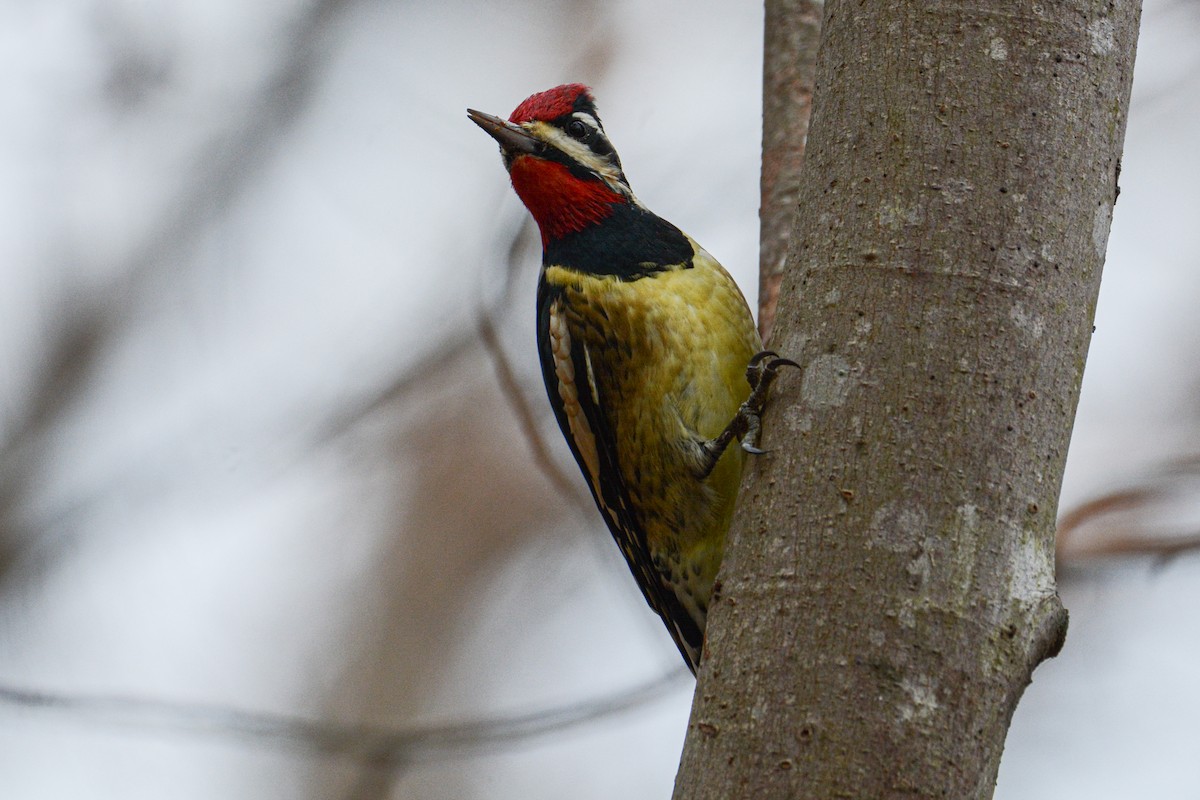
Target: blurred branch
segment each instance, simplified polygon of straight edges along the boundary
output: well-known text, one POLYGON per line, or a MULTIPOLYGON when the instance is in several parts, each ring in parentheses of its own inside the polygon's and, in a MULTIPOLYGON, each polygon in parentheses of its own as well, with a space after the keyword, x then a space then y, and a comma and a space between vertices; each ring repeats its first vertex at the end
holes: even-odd
POLYGON ((79 720, 108 725, 242 740, 247 743, 305 750, 321 756, 346 756, 377 768, 393 769, 411 762, 448 760, 477 753, 508 750, 524 742, 638 708, 658 699, 674 684, 682 684, 687 673, 682 669, 673 669, 634 686, 600 697, 532 712, 457 722, 404 728, 335 723, 282 714, 261 713, 214 705, 167 701, 134 696, 69 694, 0 685, 0 705, 14 708, 65 713, 79 720))
MULTIPOLYGON (((33 531, 22 530, 18 511, 51 434, 62 420, 63 412, 87 392, 93 365, 106 353, 110 343, 134 315, 128 311, 156 287, 155 279, 179 267, 179 253, 192 245, 212 218, 230 206, 252 182, 276 145, 308 105, 321 65, 319 40, 334 18, 351 0, 320 0, 308 6, 288 31, 274 69, 245 102, 233 105, 242 113, 228 129, 216 132, 207 143, 205 156, 196 159, 200 171, 180 177, 180 185, 164 215, 148 221, 144 240, 130 252, 116 278, 98 290, 88 288, 85 295, 67 297, 66 309, 59 309, 64 322, 45 335, 50 341, 41 374, 35 380, 24 418, 14 421, 7 438, 0 442, 0 581, 17 562, 25 561, 31 549, 61 546, 63 537, 46 535, 51 528, 70 529, 69 517, 92 498, 82 498, 55 518, 46 519, 33 531)), ((97 486, 91 497, 106 495, 112 487, 97 486)), ((113 96, 118 112, 126 112, 118 95, 113 96)))
POLYGON ((815 77, 815 65, 824 5, 822 0, 769 0, 766 4, 763 85, 763 117, 760 218, 760 261, 759 328, 764 342, 769 341, 774 322, 776 305, 785 265, 793 219, 796 213, 800 174, 803 165, 815 77))
POLYGON ((48 433, 81 392, 90 374, 90 368, 110 335, 113 322, 122 316, 93 306, 89 314, 69 315, 54 336, 54 340, 31 392, 24 417, 16 422, 10 436, 0 444, 0 583, 6 578, 31 544, 35 534, 25 530, 18 512, 21 503, 36 486, 40 450, 48 433))
POLYGON ((1089 557, 1139 555, 1155 555, 1167 558, 1200 548, 1200 533, 1195 522, 1195 508, 1200 506, 1200 454, 1173 462, 1138 483, 1103 494, 1077 506, 1062 516, 1058 523, 1056 547, 1059 564, 1070 564, 1089 557))
POLYGON ((511 232, 506 257, 502 295, 491 307, 480 301, 477 312, 477 329, 484 348, 493 364, 500 389, 517 420, 537 467, 561 495, 570 499, 577 509, 587 513, 591 505, 589 499, 579 490, 578 483, 571 480, 555 461, 537 422, 537 416, 530 404, 503 345, 493 318, 492 308, 502 310, 511 309, 522 266, 522 253, 528 243, 533 227, 531 219, 522 209, 520 219, 511 232))
POLYGON ((570 480, 553 458, 541 433, 534 414, 515 376, 492 321, 486 309, 479 310, 478 329, 483 344, 494 365, 502 394, 506 397, 532 453, 535 464, 562 496, 571 499, 578 509, 588 512, 591 502, 579 491, 578 483, 570 480))
POLYGON ((399 402, 411 394, 422 391, 450 365, 465 358, 477 345, 477 338, 467 331, 442 341, 439 346, 430 351, 413 364, 409 364, 387 385, 353 407, 340 413, 331 414, 327 422, 309 444, 314 447, 330 442, 345 434, 355 425, 378 410, 399 402))

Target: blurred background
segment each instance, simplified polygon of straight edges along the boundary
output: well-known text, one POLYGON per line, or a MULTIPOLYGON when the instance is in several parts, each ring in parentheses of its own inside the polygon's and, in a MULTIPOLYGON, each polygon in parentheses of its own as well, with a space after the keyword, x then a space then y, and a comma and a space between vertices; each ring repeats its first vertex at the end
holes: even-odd
MULTIPOLYGON (((0 796, 7 798, 668 798, 694 685, 599 523, 545 405, 532 344, 538 239, 507 183, 494 143, 464 117, 467 105, 504 116, 528 94, 570 80, 590 83, 640 199, 703 242, 753 296, 757 266, 762 10, 750 2, 464 2, 98 0, 0 5, 0 263, 6 291, 0 292, 0 796)), ((1199 798, 1200 555, 1192 551, 1200 526, 1200 315, 1200 154, 1200 1, 1147 0, 1110 253, 1064 490, 1060 582, 1072 623, 1064 654, 1040 668, 1015 717, 996 792, 999 798, 1199 798)))

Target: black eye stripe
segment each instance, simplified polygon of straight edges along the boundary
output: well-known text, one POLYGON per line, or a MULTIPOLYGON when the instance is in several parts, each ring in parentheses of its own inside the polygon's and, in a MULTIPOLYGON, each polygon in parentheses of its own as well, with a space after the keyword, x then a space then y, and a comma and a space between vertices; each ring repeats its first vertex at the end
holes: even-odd
POLYGON ((573 113, 563 115, 550 121, 550 124, 569 134, 573 127, 583 126, 589 132, 597 130, 599 125, 599 120, 594 118, 591 121, 583 119, 573 113))
POLYGON ((571 114, 560 117, 552 123, 570 137, 588 146, 593 153, 600 156, 613 156, 616 152, 601 130, 571 114))
POLYGON ((614 154, 614 149, 607 139, 602 135, 593 135, 588 142, 589 146, 593 153, 600 155, 609 156, 614 154))

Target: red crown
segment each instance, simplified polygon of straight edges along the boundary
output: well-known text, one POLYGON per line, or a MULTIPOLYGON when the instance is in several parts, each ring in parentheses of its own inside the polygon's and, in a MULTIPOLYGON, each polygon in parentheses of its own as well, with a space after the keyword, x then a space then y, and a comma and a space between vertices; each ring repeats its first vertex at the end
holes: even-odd
POLYGON ((509 121, 518 124, 534 120, 549 121, 579 109, 580 106, 594 102, 589 88, 583 84, 573 83, 559 86, 530 96, 519 105, 510 116, 509 121), (584 102, 580 103, 581 98, 584 102))

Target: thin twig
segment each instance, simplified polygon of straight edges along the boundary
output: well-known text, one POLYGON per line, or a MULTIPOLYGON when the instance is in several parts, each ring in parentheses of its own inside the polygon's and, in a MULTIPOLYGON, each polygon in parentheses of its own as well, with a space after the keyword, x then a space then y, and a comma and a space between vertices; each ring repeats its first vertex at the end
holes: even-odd
POLYGON ((403 728, 329 722, 292 715, 255 712, 212 704, 181 702, 126 695, 99 695, 73 694, 0 685, 0 706, 36 711, 66 713, 79 720, 101 724, 234 739, 267 746, 305 750, 319 756, 345 756, 380 768, 418 761, 441 761, 484 752, 510 749, 517 744, 637 708, 659 698, 688 673, 680 667, 625 689, 592 699, 526 713, 403 728))

